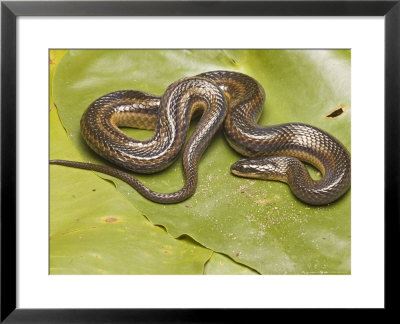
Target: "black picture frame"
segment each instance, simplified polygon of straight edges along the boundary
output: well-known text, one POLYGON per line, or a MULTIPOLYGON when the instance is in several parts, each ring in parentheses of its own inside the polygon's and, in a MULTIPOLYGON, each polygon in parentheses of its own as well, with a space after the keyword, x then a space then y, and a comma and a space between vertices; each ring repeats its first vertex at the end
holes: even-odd
MULTIPOLYGON (((385 203, 385 310, 395 310, 397 306, 394 297, 399 281, 393 262, 398 256, 400 225, 399 214, 399 165, 400 147, 399 143, 400 71, 400 0, 393 1, 121 1, 1 1, 1 8, 1 318, 1 322, 10 323, 80 323, 99 322, 103 323, 152 322, 196 323, 203 322, 230 322, 237 319, 238 312, 260 312, 264 310, 242 310, 214 309, 211 316, 209 311, 189 309, 21 309, 16 307, 17 294, 16 277, 16 244, 17 240, 16 227, 17 198, 16 167, 17 160, 16 151, 17 126, 16 121, 16 44, 17 40, 16 19, 20 16, 384 16, 385 22, 385 203)), ((373 171, 365 178, 373 176, 373 171)), ((262 314, 250 314, 256 316, 262 314)))

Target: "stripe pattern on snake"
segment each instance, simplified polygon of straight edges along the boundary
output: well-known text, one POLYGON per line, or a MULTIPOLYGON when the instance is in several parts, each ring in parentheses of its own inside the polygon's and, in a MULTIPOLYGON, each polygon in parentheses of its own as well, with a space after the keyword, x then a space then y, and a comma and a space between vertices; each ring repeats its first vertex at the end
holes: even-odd
POLYGON ((184 149, 183 156, 183 165, 185 184, 181 190, 173 193, 157 193, 149 189, 128 173, 114 168, 78 162, 54 160, 49 163, 94 170, 115 176, 127 182, 148 199, 161 203, 176 203, 184 200, 194 194, 197 184, 197 167, 201 156, 219 127, 224 121, 224 134, 231 147, 241 154, 249 158, 238 161, 231 168, 232 173, 238 176, 282 181, 288 183, 295 196, 304 202, 313 205, 326 205, 340 198, 350 188, 351 168, 350 155, 346 148, 336 139, 324 131, 313 126, 299 123, 289 123, 271 126, 262 126, 257 124, 265 99, 265 94, 261 85, 251 77, 241 73, 228 71, 213 71, 200 74, 195 77, 178 80, 169 86, 162 97, 156 96, 133 90, 119 91, 103 96, 90 105, 81 120, 82 134, 89 146, 104 158, 125 169, 142 173, 151 173, 165 169, 175 160, 184 145, 190 120, 195 112, 202 112, 202 117, 184 149), (150 129, 155 128, 154 137, 145 141, 138 141, 127 136, 118 129, 119 126, 125 126, 150 129), (322 180, 313 180, 301 161, 314 165, 322 174, 322 180))

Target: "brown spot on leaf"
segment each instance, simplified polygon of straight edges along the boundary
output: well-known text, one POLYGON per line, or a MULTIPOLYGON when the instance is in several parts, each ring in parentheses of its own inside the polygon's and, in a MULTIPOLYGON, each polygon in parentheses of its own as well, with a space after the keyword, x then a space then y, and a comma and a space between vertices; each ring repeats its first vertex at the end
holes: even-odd
POLYGON ((105 222, 110 223, 118 221, 118 219, 114 217, 110 217, 106 219, 105 218, 105 222))
POLYGON ((335 118, 341 115, 345 111, 345 107, 344 106, 340 106, 336 108, 331 112, 327 115, 326 116, 326 117, 331 118, 335 118))

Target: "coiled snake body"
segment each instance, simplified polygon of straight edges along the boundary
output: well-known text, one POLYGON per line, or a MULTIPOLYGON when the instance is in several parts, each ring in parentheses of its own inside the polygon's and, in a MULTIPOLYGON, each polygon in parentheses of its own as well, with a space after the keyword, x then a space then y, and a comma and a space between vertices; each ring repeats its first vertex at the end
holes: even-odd
POLYGON ((323 205, 335 201, 345 193, 350 186, 350 154, 340 142, 327 133, 315 127, 299 123, 290 123, 272 126, 259 126, 257 121, 262 111, 265 95, 262 86, 251 77, 237 72, 221 71, 202 73, 195 77, 182 79, 170 85, 161 97, 133 90, 117 91, 106 95, 93 102, 84 113, 81 120, 81 132, 88 145, 101 156, 122 168, 141 173, 152 173, 167 168, 176 158, 183 147, 183 168, 185 183, 181 190, 171 193, 160 193, 152 191, 131 175, 116 168, 88 163, 52 159, 50 163, 98 171, 121 179, 129 184, 145 197, 159 203, 177 203, 189 198, 195 191, 197 184, 197 167, 201 156, 219 127, 223 124, 225 136, 231 147, 248 158, 237 162, 230 167, 233 174, 245 177, 278 180, 288 183, 293 193, 301 200, 312 205, 323 205), (119 129, 124 126, 146 129, 155 129, 154 135, 148 140, 141 141, 130 138, 119 129), (189 141, 184 145, 191 117, 199 112, 203 113, 189 141), (311 164, 322 172, 322 179, 313 181, 301 160, 311 164))

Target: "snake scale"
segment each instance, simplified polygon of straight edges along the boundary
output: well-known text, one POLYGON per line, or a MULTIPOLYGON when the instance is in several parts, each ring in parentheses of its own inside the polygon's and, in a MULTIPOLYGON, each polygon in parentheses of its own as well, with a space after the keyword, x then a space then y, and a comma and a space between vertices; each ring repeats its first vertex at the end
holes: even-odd
POLYGON ((145 197, 155 202, 164 204, 181 202, 194 194, 198 180, 197 168, 202 154, 219 128, 223 127, 225 136, 230 146, 235 150, 246 157, 231 166, 231 172, 238 176, 281 181, 287 183, 296 197, 307 204, 316 205, 326 205, 340 198, 350 188, 350 155, 346 148, 335 138, 321 129, 303 123, 289 123, 271 126, 262 126, 257 124, 265 99, 265 94, 261 85, 251 77, 241 73, 226 71, 213 71, 176 81, 170 85, 161 97, 134 90, 117 91, 103 96, 93 102, 87 109, 81 119, 81 133, 87 143, 94 151, 120 168, 140 173, 152 173, 165 169, 175 160, 183 148, 182 160, 185 183, 181 189, 172 193, 159 193, 151 190, 129 173, 116 168, 88 163, 62 160, 51 160, 50 164, 55 164, 97 171, 119 178, 130 185, 145 197), (124 134, 118 127, 131 127, 145 129, 155 129, 154 134, 149 140, 136 140, 124 134), (311 164, 321 172, 322 178, 316 181, 311 178, 305 166, 301 161, 311 164), (195 114, 202 115, 193 133, 185 145, 190 121, 195 114))

